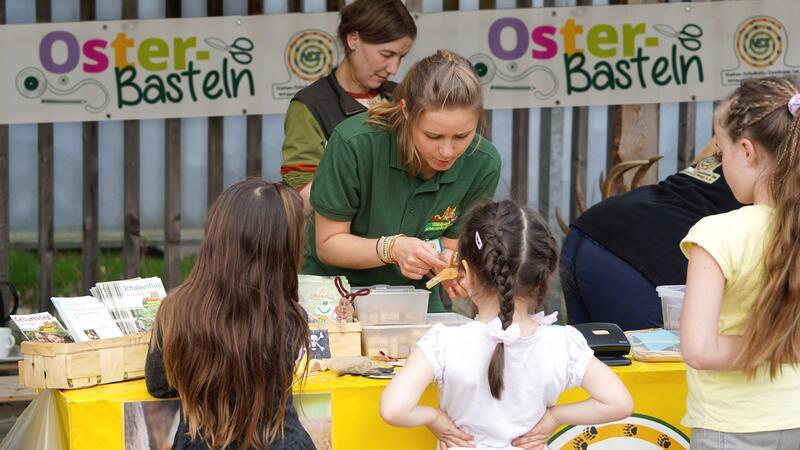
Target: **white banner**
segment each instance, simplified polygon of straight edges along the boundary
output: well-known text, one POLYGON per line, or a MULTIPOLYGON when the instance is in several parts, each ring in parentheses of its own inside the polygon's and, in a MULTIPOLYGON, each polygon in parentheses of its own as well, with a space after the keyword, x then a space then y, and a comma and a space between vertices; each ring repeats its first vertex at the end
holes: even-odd
MULTIPOLYGON (((789 44, 800 39, 800 25, 794 22, 800 15, 800 2, 793 0, 736 1, 453 12, 422 15, 417 19, 418 37, 397 78, 415 61, 443 47, 456 51, 471 60, 485 87, 487 109, 717 100, 727 95, 743 78, 769 75, 800 76, 800 52, 789 44)), ((49 122, 282 113, 295 93, 328 71, 343 56, 335 35, 338 13, 325 13, 127 21, 0 25, 0 123, 49 122)))

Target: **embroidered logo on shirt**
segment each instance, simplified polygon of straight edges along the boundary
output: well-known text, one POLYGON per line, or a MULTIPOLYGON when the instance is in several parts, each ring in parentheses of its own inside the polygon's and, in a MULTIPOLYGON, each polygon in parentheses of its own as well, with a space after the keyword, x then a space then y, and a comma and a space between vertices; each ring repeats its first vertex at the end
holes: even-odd
POLYGON ((721 165, 721 162, 718 157, 712 155, 702 160, 695 165, 688 167, 680 172, 691 177, 709 184, 712 184, 720 178, 720 175, 715 172, 715 169, 721 165))
POLYGON ((448 206, 441 215, 438 214, 431 217, 425 226, 424 232, 435 231, 441 231, 446 229, 452 225, 456 221, 458 217, 456 214, 457 207, 453 206, 448 206))

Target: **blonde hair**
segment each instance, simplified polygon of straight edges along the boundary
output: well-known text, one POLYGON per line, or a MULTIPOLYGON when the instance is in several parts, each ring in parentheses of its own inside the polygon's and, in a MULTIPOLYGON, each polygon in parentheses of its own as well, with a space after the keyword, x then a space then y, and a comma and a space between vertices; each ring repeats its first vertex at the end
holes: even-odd
POLYGON ((436 111, 455 108, 464 108, 476 111, 479 117, 478 134, 482 132, 485 122, 483 106, 482 87, 469 61, 455 53, 440 49, 436 53, 421 60, 414 64, 394 92, 394 100, 381 102, 368 109, 369 118, 367 123, 377 125, 397 134, 399 157, 409 168, 413 175, 422 168, 422 161, 411 135, 413 125, 424 111, 436 111), (405 101, 408 117, 403 112, 401 100, 405 101))
POLYGON ((770 376, 774 377, 784 363, 797 363, 800 350, 800 238, 800 166, 797 161, 800 144, 800 117, 792 115, 788 108, 788 101, 799 92, 797 84, 787 79, 770 77, 746 80, 718 110, 719 123, 734 142, 746 138, 757 142, 774 157, 775 164, 770 181, 770 193, 775 203, 775 212, 770 229, 765 233, 768 237, 764 258, 765 284, 760 296, 750 309, 751 316, 745 326, 743 348, 738 359, 746 373, 752 377, 764 363, 769 365, 770 376))

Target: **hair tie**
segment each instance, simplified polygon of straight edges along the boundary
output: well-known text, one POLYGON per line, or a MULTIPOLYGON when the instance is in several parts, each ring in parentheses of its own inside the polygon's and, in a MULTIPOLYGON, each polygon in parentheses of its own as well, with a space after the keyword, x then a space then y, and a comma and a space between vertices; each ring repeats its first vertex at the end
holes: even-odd
POLYGON ((796 117, 798 112, 800 109, 800 93, 796 93, 796 94, 792 96, 787 105, 789 110, 789 111, 793 117, 796 117))
POLYGON ((475 243, 478 249, 481 250, 482 250, 483 246, 483 242, 478 231, 476 231, 475 234, 475 243))

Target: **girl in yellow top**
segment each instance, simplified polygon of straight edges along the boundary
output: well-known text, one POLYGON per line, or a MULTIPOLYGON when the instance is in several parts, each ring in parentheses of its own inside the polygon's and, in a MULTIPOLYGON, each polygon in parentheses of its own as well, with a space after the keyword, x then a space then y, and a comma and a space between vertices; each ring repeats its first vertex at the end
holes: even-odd
POLYGON ((737 200, 748 205, 728 213, 706 217, 695 225, 681 243, 681 249, 689 258, 685 299, 681 320, 681 347, 687 367, 687 412, 682 424, 692 428, 692 449, 800 449, 800 369, 797 364, 800 347, 800 157, 800 96, 797 85, 785 79, 765 78, 745 81, 715 112, 714 129, 725 176, 737 200))

